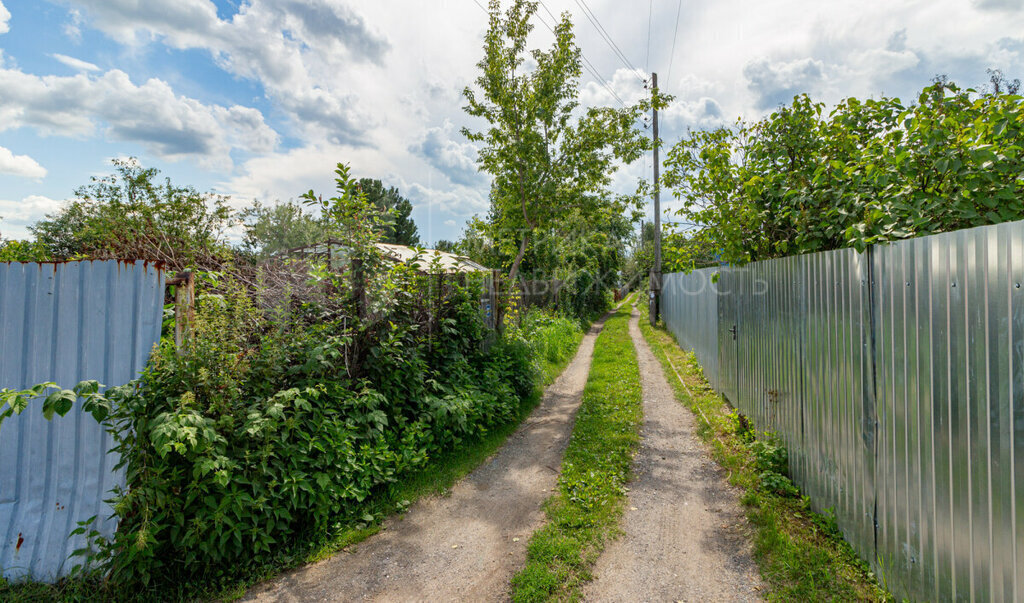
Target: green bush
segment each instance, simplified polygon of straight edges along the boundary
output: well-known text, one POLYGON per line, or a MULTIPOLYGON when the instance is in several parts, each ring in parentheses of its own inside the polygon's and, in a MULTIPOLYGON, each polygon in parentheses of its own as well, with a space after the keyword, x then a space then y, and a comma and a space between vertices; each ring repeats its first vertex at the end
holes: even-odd
POLYGON ((690 269, 709 248, 717 250, 718 260, 738 264, 776 257, 850 247, 863 251, 868 245, 1024 218, 1024 156, 1019 151, 1024 140, 1024 96, 997 92, 979 93, 939 79, 907 104, 897 98, 845 99, 827 114, 824 105, 802 94, 759 121, 709 131, 693 130, 667 152, 664 184, 683 204, 676 213, 686 222, 703 225, 696 237, 701 245, 666 250, 678 269, 690 269))
POLYGON ((551 336, 531 340, 533 328, 565 336, 561 318, 544 325, 539 319, 523 330, 487 345, 474 285, 447 285, 442 303, 429 312, 421 304, 437 299, 424 280, 398 270, 388 275, 390 296, 386 312, 356 323, 343 312, 348 299, 343 291, 323 304, 293 300, 277 308, 262 311, 249 290, 228 278, 219 280, 219 294, 202 296, 186 352, 179 354, 169 340, 161 343, 139 383, 110 392, 116 403, 109 422, 128 483, 113 496, 120 527, 112 541, 98 541, 94 559, 108 563, 111 581, 121 586, 140 585, 155 588, 237 577, 250 568, 273 562, 300 542, 362 517, 361 502, 439 454, 517 418, 523 399, 533 393, 538 377, 537 353, 561 355, 551 336))
POLYGON ((522 368, 522 374, 527 374, 530 370, 541 375, 544 383, 551 381, 575 352, 583 335, 580 323, 574 319, 531 307, 518 322, 511 325, 507 334, 507 341, 518 340, 524 349, 516 353, 519 361, 533 363, 532 369, 522 368))

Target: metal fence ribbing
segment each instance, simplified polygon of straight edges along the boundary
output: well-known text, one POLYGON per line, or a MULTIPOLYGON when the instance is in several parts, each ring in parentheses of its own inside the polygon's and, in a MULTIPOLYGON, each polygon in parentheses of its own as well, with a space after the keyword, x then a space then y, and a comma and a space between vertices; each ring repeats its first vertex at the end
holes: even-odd
MULTIPOLYGON (((739 268, 721 268, 717 284, 704 289, 665 287, 664 319, 683 347, 695 350, 705 367, 714 366, 712 384, 761 427, 775 431, 789 446, 792 474, 819 510, 833 508, 843 534, 899 596, 931 600, 1020 600, 1024 595, 1024 221, 919 238, 871 248, 865 253, 843 250, 758 262, 739 268), (704 315, 717 304, 717 337, 707 337, 704 315)), ((668 275, 665 282, 710 281, 712 269, 701 275, 668 275)))
POLYGON ((713 386, 718 387, 718 352, 717 348, 718 328, 718 310, 716 298, 712 293, 716 285, 711 281, 717 269, 700 269, 688 274, 679 273, 666 275, 663 280, 663 313, 666 322, 682 348, 695 352, 707 379, 713 386))
MULTIPOLYGON (((152 264, 108 261, 49 264, 0 263, 0 387, 20 389, 51 380, 67 388, 84 379, 95 379, 108 386, 124 384, 139 374, 160 334, 163 298, 163 272, 152 264)), ((5 421, 0 429, 0 555, 0 571, 5 578, 16 579, 28 576, 38 580, 53 580, 70 570, 69 553, 85 545, 84 536, 68 537, 78 522, 96 516, 95 528, 109 538, 117 525, 109 505, 104 502, 113 486, 124 481, 121 473, 112 470, 118 459, 108 453, 112 439, 96 421, 77 406, 67 415, 47 422, 37 406, 5 421)))

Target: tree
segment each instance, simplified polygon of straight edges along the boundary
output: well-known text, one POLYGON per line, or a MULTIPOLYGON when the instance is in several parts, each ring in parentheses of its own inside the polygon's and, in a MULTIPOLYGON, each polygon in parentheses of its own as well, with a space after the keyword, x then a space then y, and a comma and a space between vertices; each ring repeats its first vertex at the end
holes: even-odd
POLYGON ((821 105, 802 95, 759 122, 715 130, 691 132, 669 151, 664 182, 685 205, 676 213, 703 228, 700 243, 705 250, 719 250, 723 261, 740 264, 761 259, 847 247, 863 250, 867 245, 1024 218, 1024 158, 1019 151, 1024 142, 1024 99, 1014 94, 978 94, 940 78, 920 92, 916 104, 907 107, 898 99, 844 100, 826 116, 821 105))
POLYGON ((99 259, 142 259, 163 261, 169 269, 180 270, 188 267, 211 268, 219 266, 231 254, 224 237, 233 220, 233 212, 227 204, 227 197, 211 193, 201 193, 189 186, 176 186, 168 178, 162 183, 155 183, 158 169, 142 167, 135 158, 112 160, 116 173, 102 178, 93 178, 91 183, 75 190, 77 199, 29 228, 51 257, 57 260, 82 258, 99 259))
MULTIPOLYGON (((568 13, 555 25, 555 40, 549 51, 534 50, 529 53, 535 68, 525 71, 526 45, 537 3, 524 0, 515 0, 503 16, 499 0, 489 1, 489 27, 485 38, 484 57, 478 64, 481 74, 476 80, 479 92, 469 87, 464 90, 469 115, 485 119, 488 129, 477 132, 464 128, 463 133, 469 140, 483 144, 479 154, 480 168, 493 176, 491 213, 492 239, 497 247, 517 249, 509 271, 510 279, 516 279, 534 231, 547 228, 574 215, 585 228, 589 219, 607 212, 621 214, 640 200, 639 196, 616 197, 607 189, 620 162, 631 163, 648 147, 648 141, 635 126, 647 102, 624 109, 586 108, 580 117, 578 98, 581 59, 568 13)), ((658 103, 667 102, 667 97, 655 95, 658 103)))
POLYGON ((337 196, 327 199, 311 190, 301 196, 302 204, 319 209, 321 223, 327 237, 338 238, 346 242, 350 257, 359 259, 364 262, 364 268, 369 271, 379 263, 381 254, 376 246, 389 222, 387 213, 371 200, 361 185, 351 176, 350 167, 346 164, 338 163, 335 171, 337 196))
POLYGON ((324 226, 316 216, 303 210, 302 205, 292 201, 266 206, 257 201, 253 205, 241 211, 240 216, 245 226, 242 244, 242 249, 251 254, 264 258, 283 251, 324 241, 326 237, 324 226))
POLYGON ((376 179, 362 178, 358 182, 359 187, 373 205, 383 212, 390 212, 390 221, 385 225, 382 242, 410 246, 419 245, 418 229, 410 216, 412 209, 412 203, 400 194, 397 188, 393 187, 385 188, 382 182, 376 179))
POLYGON ((456 243, 449 240, 441 239, 443 240, 438 240, 435 244, 434 249, 441 251, 452 253, 456 253, 456 243))
POLYGON ((1017 95, 1020 91, 1022 81, 1018 78, 1011 80, 1004 75, 1000 69, 987 69, 986 71, 989 76, 990 87, 989 92, 995 95, 1005 94, 1012 95, 1017 95))

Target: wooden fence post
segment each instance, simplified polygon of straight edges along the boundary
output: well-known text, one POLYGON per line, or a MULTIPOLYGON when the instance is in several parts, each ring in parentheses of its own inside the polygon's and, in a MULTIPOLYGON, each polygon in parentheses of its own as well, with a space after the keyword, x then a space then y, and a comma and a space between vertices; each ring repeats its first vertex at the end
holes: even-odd
POLYGON ((179 355, 184 354, 186 339, 191 336, 191 329, 195 313, 195 297, 194 276, 191 271, 180 272, 176 277, 166 280, 166 285, 175 285, 175 333, 174 337, 176 350, 179 355))
POLYGON ((501 275, 500 271, 496 269, 492 271, 493 292, 492 305, 492 310, 494 318, 495 329, 499 334, 502 330, 502 315, 501 292, 501 275))

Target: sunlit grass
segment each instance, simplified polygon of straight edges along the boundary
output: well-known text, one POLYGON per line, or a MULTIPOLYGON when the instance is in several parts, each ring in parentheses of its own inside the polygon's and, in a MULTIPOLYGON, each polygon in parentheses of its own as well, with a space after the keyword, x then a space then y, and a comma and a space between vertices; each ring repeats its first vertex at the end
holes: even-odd
POLYGON ((563 460, 558 491, 546 504, 546 525, 532 535, 528 546, 527 565, 512 579, 513 601, 538 601, 578 598, 580 586, 591 578, 590 569, 604 547, 606 541, 617 534, 632 458, 639 440, 638 432, 642 417, 640 380, 636 356, 628 331, 628 312, 625 305, 606 322, 596 342, 590 373, 570 441, 563 460))

